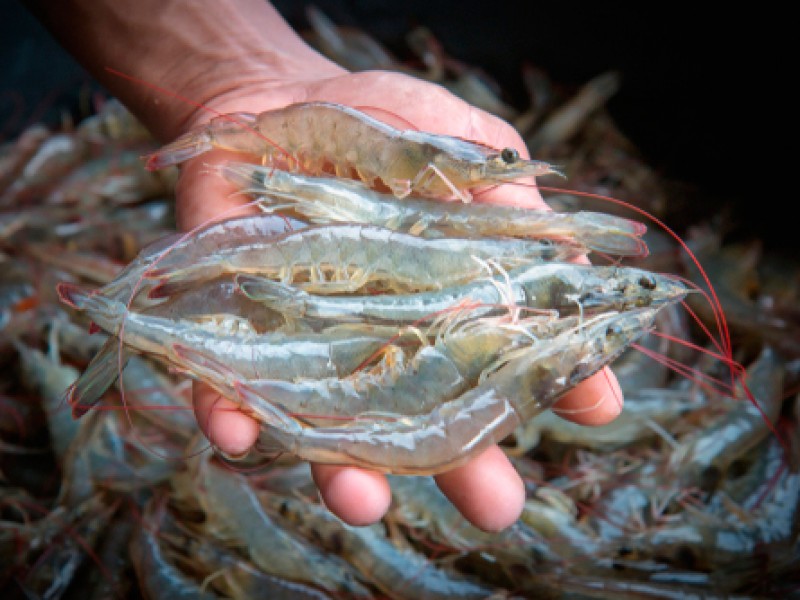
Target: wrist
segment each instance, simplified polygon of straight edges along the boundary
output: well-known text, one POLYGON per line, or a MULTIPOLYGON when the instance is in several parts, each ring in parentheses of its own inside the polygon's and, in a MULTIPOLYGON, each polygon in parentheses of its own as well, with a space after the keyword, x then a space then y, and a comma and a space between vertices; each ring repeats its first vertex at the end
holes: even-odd
POLYGON ((263 0, 138 0, 134 3, 115 0, 23 0, 28 7, 63 45, 115 96, 121 101, 162 141, 170 140, 192 123, 208 119, 208 114, 197 107, 197 103, 208 104, 220 110, 254 110, 236 107, 236 99, 258 94, 262 102, 276 102, 270 92, 301 80, 322 79, 344 73, 342 69, 315 52, 295 33, 272 6, 263 0))

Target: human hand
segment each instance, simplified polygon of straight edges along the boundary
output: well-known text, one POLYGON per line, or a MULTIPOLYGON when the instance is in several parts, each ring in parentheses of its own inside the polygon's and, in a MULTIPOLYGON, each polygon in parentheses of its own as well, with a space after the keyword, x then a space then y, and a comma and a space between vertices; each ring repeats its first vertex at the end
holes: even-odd
MULTIPOLYGON (((456 136, 485 143, 497 148, 513 147, 527 157, 527 149, 516 131, 506 123, 461 101, 442 88, 400 74, 383 72, 364 72, 355 74, 343 73, 322 80, 272 87, 267 91, 257 86, 213 104, 212 108, 223 113, 239 111, 259 112, 302 101, 327 101, 358 107, 389 123, 395 114, 399 118, 393 124, 402 128, 409 122, 421 130, 456 136)), ((501 449, 493 447, 465 465, 436 477, 437 484, 463 515, 481 529, 495 531, 511 525, 521 512, 525 497, 522 481, 501 449)), ((388 508, 391 498, 387 480, 380 474, 354 467, 313 464, 312 471, 326 505, 344 521, 356 525, 372 523, 380 519, 388 508)), ((231 159, 231 153, 215 151, 189 162, 183 167, 177 195, 179 227, 188 229, 230 211, 245 202, 232 185, 210 173, 208 166, 231 159)), ((195 407, 198 423, 215 446, 227 454, 236 455, 246 452, 258 437, 258 425, 208 387, 197 385, 195 389, 195 407)), ((621 393, 612 373, 607 369, 585 381, 561 399, 553 410, 571 420, 586 425, 599 425, 611 421, 621 411, 621 393)), ((511 185, 478 194, 475 202, 493 202, 549 210, 536 188, 511 185)), ((189 125, 207 120, 207 116, 200 114, 189 125)))

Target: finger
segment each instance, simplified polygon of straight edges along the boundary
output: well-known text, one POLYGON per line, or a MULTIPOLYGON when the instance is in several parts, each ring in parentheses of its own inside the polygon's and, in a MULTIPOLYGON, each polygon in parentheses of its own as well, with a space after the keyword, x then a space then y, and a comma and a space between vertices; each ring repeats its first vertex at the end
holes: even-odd
POLYGON ((604 369, 584 381, 562 397, 551 410, 559 416, 582 425, 604 425, 610 422, 620 414, 623 408, 623 395, 617 379, 609 367, 604 369))
POLYGON ((493 446, 463 466, 439 475, 435 479, 440 489, 464 516, 477 527, 488 532, 497 532, 511 525, 520 517, 525 501, 524 484, 507 457, 499 447, 493 446))
POLYGON ((193 384, 193 396, 195 415, 198 423, 204 434, 214 446, 229 456, 240 456, 246 453, 254 444, 259 434, 258 424, 252 419, 239 411, 236 405, 205 384, 197 382, 193 384))
POLYGON ((379 521, 387 511, 391 502, 391 491, 386 477, 379 473, 355 467, 331 465, 312 465, 312 476, 321 493, 324 502, 328 509, 348 524, 356 526, 368 525, 379 521))

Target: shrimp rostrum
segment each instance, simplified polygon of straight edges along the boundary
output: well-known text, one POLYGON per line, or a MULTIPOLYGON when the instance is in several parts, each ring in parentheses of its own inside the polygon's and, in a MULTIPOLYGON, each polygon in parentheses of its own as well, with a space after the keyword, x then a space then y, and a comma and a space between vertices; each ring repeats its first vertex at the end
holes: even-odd
POLYGON ((290 105, 284 108, 255 114, 239 113, 217 116, 206 125, 193 129, 150 156, 147 168, 158 169, 183 162, 215 148, 246 153, 272 166, 315 174, 333 171, 338 176, 354 176, 372 187, 381 185, 389 188, 395 196, 402 198, 411 195, 448 199, 457 198, 468 203, 472 198, 471 191, 488 185, 558 172, 552 165, 539 161, 522 159, 514 148, 495 149, 480 143, 455 137, 412 130, 400 130, 353 108, 333 103, 311 102, 290 105))

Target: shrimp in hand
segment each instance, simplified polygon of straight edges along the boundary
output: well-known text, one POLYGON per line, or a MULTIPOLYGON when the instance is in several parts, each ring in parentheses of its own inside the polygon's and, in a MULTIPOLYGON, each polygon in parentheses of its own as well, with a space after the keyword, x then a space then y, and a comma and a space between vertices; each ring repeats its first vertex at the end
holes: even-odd
POLYGON ((222 115, 213 119, 207 124, 194 129, 149 156, 147 167, 153 170, 180 163, 216 148, 249 154, 274 167, 313 174, 320 174, 333 171, 338 177, 353 176, 371 187, 388 187, 398 199, 411 195, 444 199, 456 198, 469 203, 472 198, 471 190, 522 178, 560 173, 553 165, 540 161, 523 159, 514 148, 496 149, 481 143, 450 136, 412 130, 400 130, 353 108, 335 103, 311 102, 293 104, 283 108, 258 114, 240 113, 222 115))

